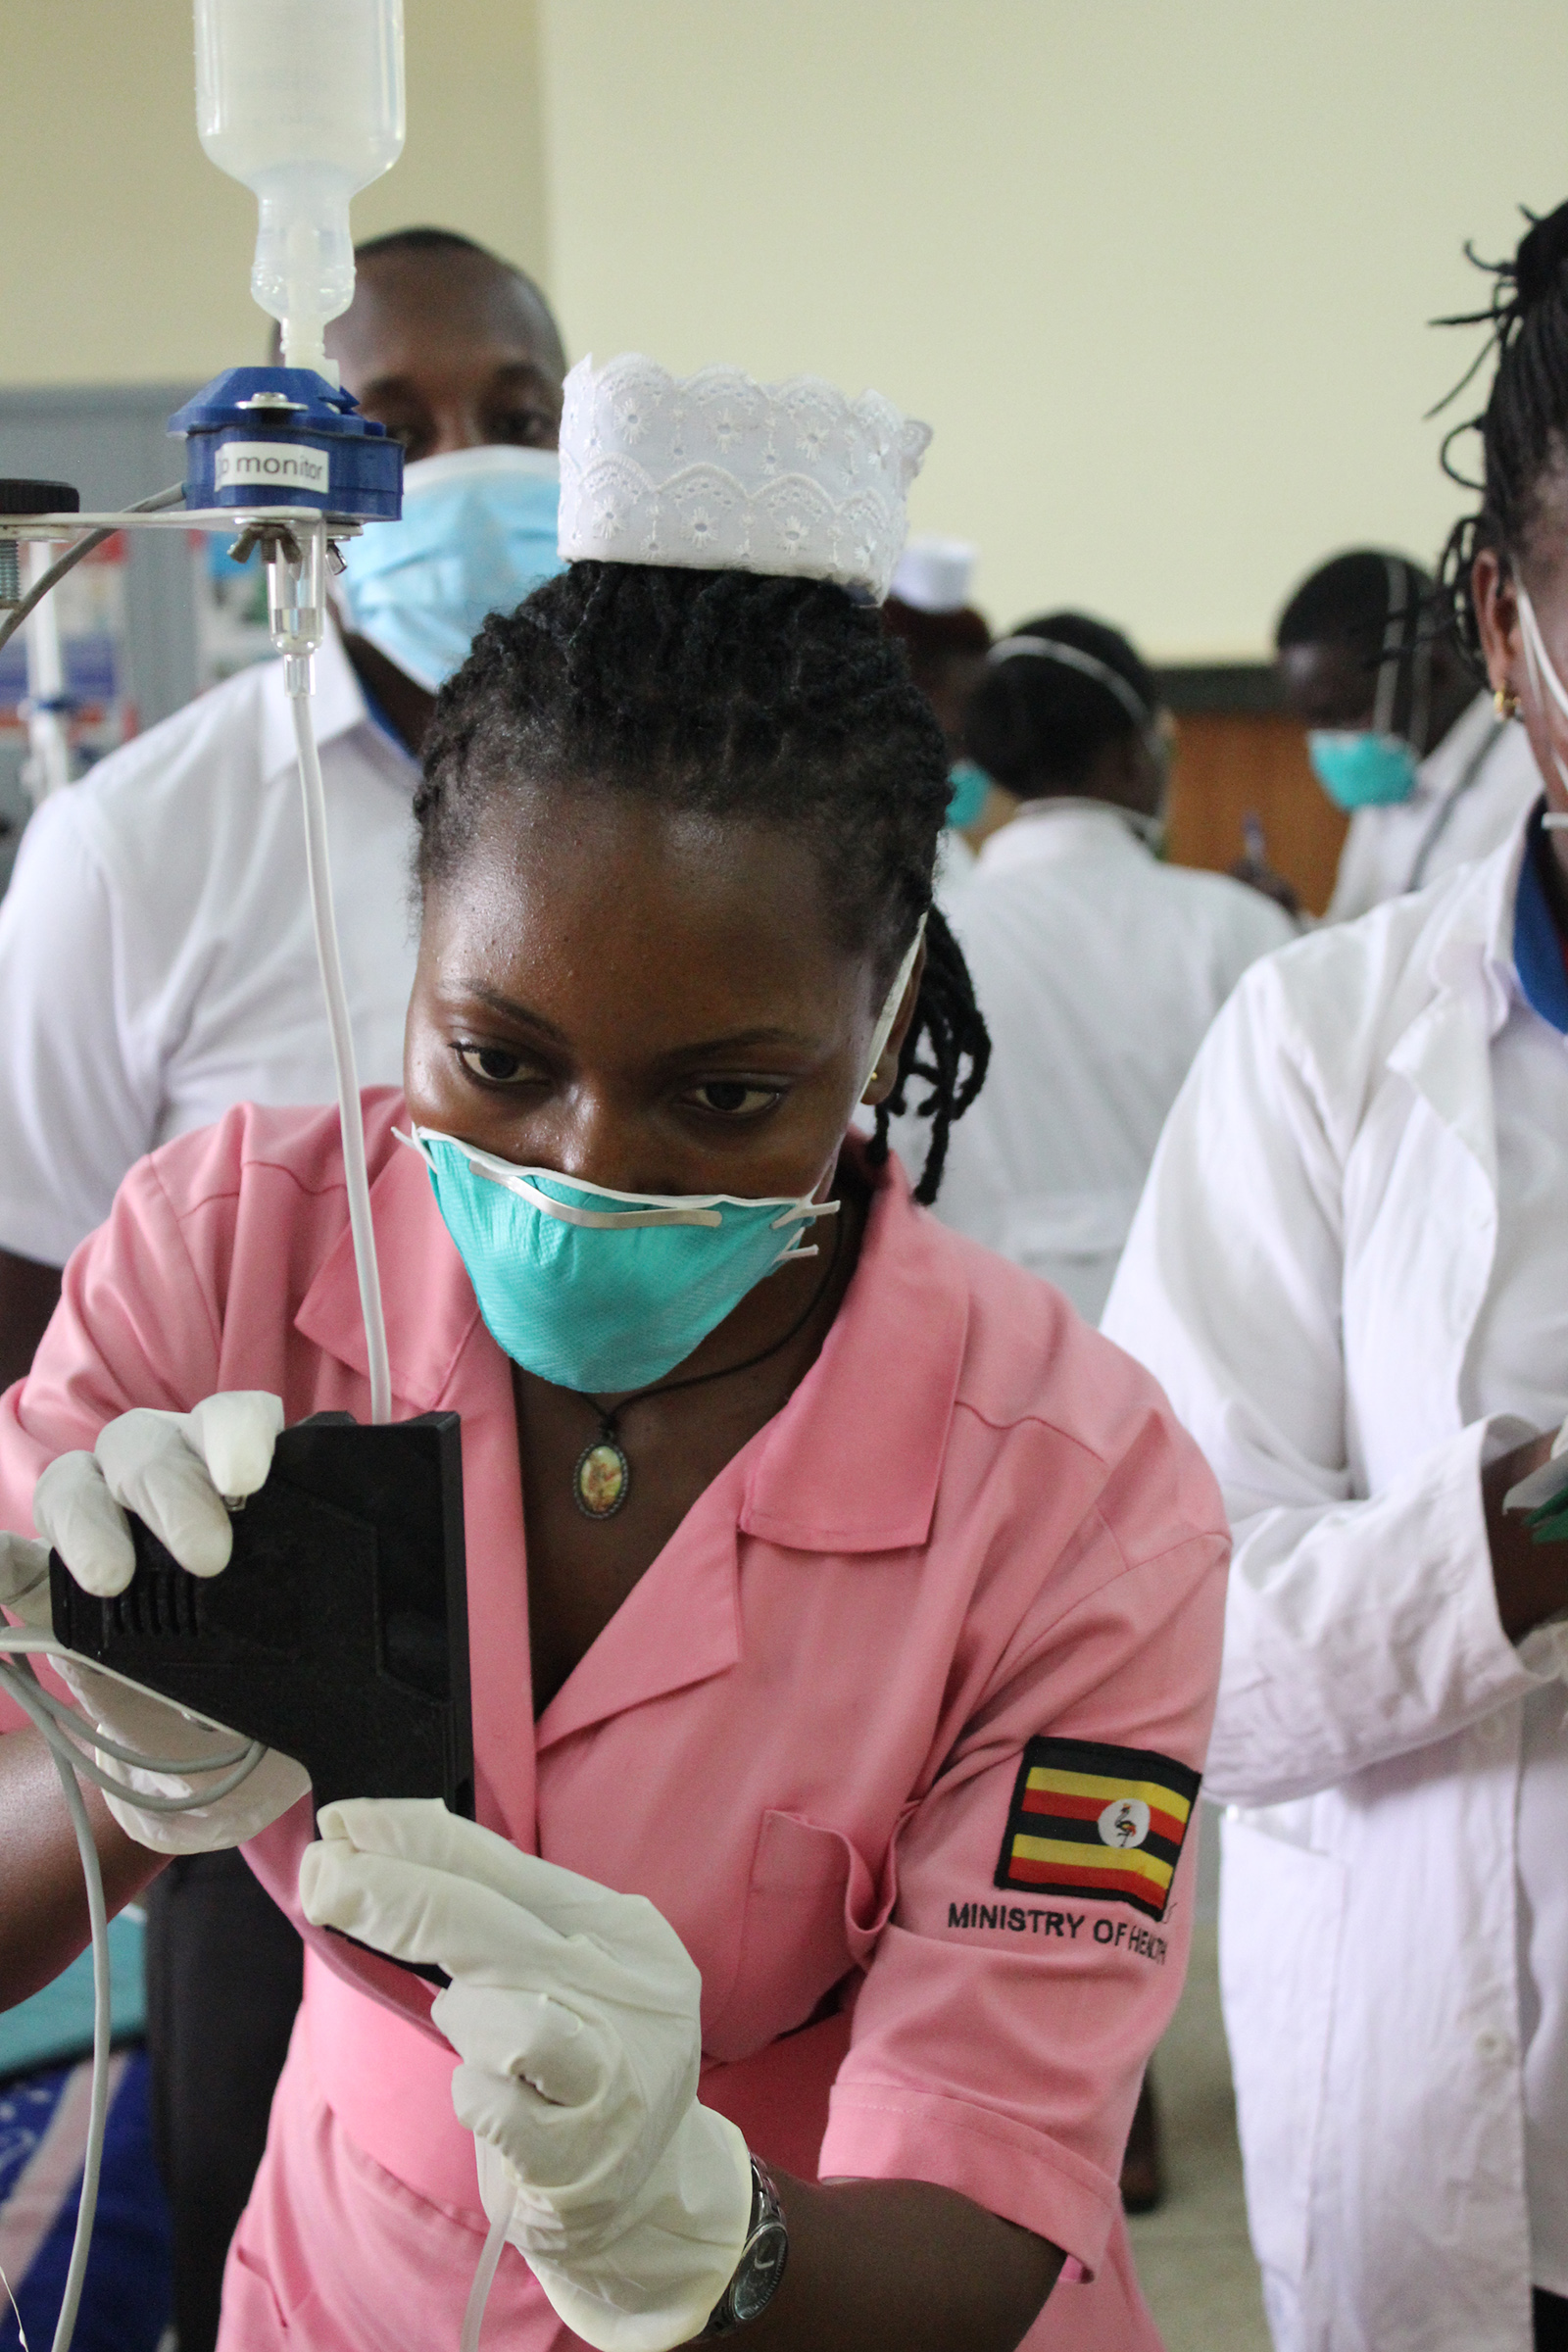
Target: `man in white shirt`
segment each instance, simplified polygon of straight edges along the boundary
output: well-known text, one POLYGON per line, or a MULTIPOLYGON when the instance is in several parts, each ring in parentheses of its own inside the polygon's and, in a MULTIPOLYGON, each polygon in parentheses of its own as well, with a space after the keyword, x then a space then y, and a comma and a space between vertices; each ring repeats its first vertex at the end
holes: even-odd
MULTIPOLYGON (((335 1090, 308 902, 297 764, 278 662, 245 671, 115 754, 33 814, 0 914, 0 1386, 24 1373, 57 1296, 65 1258, 107 1212, 120 1180, 139 1155, 244 1100, 280 1104, 329 1100, 335 1090)), ((555 459, 565 359, 544 297, 519 271, 451 231, 403 231, 359 249, 356 300, 326 335, 346 388, 404 444, 410 466, 404 524, 375 524, 351 548, 344 606, 357 618, 318 656, 315 714, 325 788, 334 899, 362 1083, 398 1083, 415 949, 408 902, 416 760, 442 674, 459 663, 486 608, 514 605, 555 564, 555 459), (454 515, 453 545, 431 547, 430 516, 454 515)), ((223 2257, 259 2160, 300 1988, 300 1944, 236 1853, 174 1862, 150 1889, 147 1963, 155 2137, 173 2216, 175 2318, 181 2352, 209 2352, 216 2338, 223 2257)))
POLYGON ((1294 593, 1277 623, 1278 674, 1288 709, 1307 725, 1309 755, 1323 789, 1351 815, 1327 920, 1351 919, 1393 896, 1418 889, 1500 845, 1538 795, 1542 784, 1524 730, 1501 719, 1436 613, 1434 581, 1404 556, 1365 549, 1339 556, 1315 570, 1294 593))
POLYGON ((1154 679, 1124 636, 1080 614, 1060 613, 1031 622, 993 650, 986 679, 968 707, 964 738, 973 757, 1013 800, 1017 813, 988 839, 953 915, 994 1046, 985 1091, 954 1132, 936 1212, 947 1222, 1054 1282, 1089 1320, 1098 1320, 1163 1123, 1204 1032, 1247 965, 1297 935, 1289 917, 1263 895, 1226 877, 1159 863, 1149 843, 1158 829, 1167 757, 1154 679))

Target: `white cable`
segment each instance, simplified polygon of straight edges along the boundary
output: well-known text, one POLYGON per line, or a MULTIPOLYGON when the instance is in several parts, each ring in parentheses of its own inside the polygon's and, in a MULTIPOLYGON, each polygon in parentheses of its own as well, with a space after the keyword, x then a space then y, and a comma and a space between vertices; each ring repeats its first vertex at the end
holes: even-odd
MULTIPOLYGON (((112 1992, 107 1912, 100 1864, 80 1787, 82 1777, 112 1793, 123 1793, 123 1784, 114 1780, 73 1744, 75 1740, 89 1740, 98 1747, 148 1769, 202 1774, 224 1767, 232 1756, 172 1764, 127 1751, 41 1689, 26 1659, 35 1654, 72 1655, 48 1636, 0 1624, 0 1651, 21 1659, 17 1665, 0 1653, 0 1683, 33 1723, 48 1746, 72 1817, 87 1893, 93 1964, 94 2009, 92 2071, 86 2147, 72 2254, 51 2352, 71 2352, 95 2223, 107 2116, 112 1992)), ((256 1767, 265 1751, 259 1742, 250 1741, 238 1770, 226 1781, 183 1798, 158 1798, 137 1792, 137 1803, 148 1810, 171 1813, 208 1804, 236 1788, 256 1767)))
MULTIPOLYGON (((62 1703, 37 1685, 29 1666, 1 1670, 13 1685, 19 1675, 25 1678, 32 1691, 34 1720, 40 1708, 61 1738, 71 1742, 72 1768, 106 1793, 124 1797, 126 1783, 103 1770, 94 1757, 105 1753, 134 1768, 180 1777, 226 1773, 230 1776, 188 1796, 172 1797, 136 1790, 137 1807, 148 1812, 171 1814, 214 1803, 235 1790, 253 1773, 267 1751, 262 1742, 251 1740, 240 1748, 198 1759, 157 1757, 126 1748, 97 1729, 85 1715, 62 1703)), ((0 1626, 0 1659, 41 1654, 72 1658, 76 1655, 45 1637, 19 1634, 0 1626)))
POLYGON ((485 2311, 513 2216, 514 2204, 510 2202, 491 2223, 467 2299, 460 2341, 460 2352, 478 2352, 480 2334, 485 2311))
POLYGON ((286 680, 298 750, 306 827, 308 870, 318 952, 327 1011, 336 1082, 351 1230, 369 1368, 372 1424, 383 1425, 391 1420, 390 1366, 378 1272, 356 1061, 332 899, 324 790, 310 706, 309 659, 289 658, 286 680))
POLYGON ((53 2352, 70 2352, 80 2303, 96 2213, 107 2115, 111 2022, 111 1979, 107 1914, 99 1859, 75 1770, 46 1714, 35 1705, 30 1675, 0 1662, 0 1679, 45 1739, 56 1767, 75 1834, 87 1894, 93 1962, 94 2007, 91 2084, 86 2147, 72 2254, 53 2341, 53 2352))
MULTIPOLYGON (((0 1619, 0 1686, 13 1695, 47 1743, 72 1813, 87 1887, 94 1983, 93 2069, 86 2152, 73 2251, 52 2352, 71 2352, 94 2224, 106 2126, 111 1985, 106 1908, 99 1861, 79 1785, 81 1777, 110 1793, 123 1794, 125 1785, 106 1773, 75 1744, 76 1740, 145 1770, 204 1775, 229 1765, 232 1754, 172 1762, 125 1749, 39 1687, 28 1661, 33 1655, 74 1655, 45 1633, 8 1626, 0 1619)), ((491 2224, 472 2282, 462 2328, 460 2352, 477 2352, 485 2312, 513 2216, 510 2202, 491 2224)), ((139 1808, 172 1814, 213 1802, 238 1786, 256 1768, 265 1750, 251 1740, 236 1771, 217 1786, 178 1799, 135 1792, 139 1808)))

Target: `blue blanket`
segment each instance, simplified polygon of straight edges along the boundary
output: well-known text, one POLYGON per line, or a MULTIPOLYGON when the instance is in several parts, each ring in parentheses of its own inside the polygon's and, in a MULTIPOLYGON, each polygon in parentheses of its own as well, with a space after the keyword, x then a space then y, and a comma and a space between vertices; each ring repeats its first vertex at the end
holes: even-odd
MULTIPOLYGON (((0 2266, 9 2281, 10 2297, 0 2288, 0 2352, 21 2352, 17 2308, 31 2352, 49 2352, 70 2258, 85 2143, 91 2067, 80 2062, 0 2083, 0 2266)), ((112 2062, 111 2094, 96 2228, 74 2341, 75 2352, 155 2352, 171 2317, 169 2219, 151 2149, 145 2053, 119 2052, 112 2062)))

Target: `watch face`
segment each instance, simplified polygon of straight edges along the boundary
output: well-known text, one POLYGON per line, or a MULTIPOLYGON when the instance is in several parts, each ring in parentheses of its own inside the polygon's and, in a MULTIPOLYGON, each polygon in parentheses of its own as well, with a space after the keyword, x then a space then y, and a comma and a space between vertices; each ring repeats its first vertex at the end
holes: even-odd
POLYGON ((770 2301, 781 2278, 788 2250, 787 2230, 781 2221, 767 2221, 760 2225, 748 2243, 740 2268, 730 2286, 728 2302, 735 2323, 741 2326, 759 2317, 770 2301))

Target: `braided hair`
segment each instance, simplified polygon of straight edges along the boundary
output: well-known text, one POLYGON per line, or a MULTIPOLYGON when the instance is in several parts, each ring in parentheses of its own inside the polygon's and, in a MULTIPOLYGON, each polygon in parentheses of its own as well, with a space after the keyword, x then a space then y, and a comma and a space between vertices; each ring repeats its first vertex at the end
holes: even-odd
POLYGON ((829 926, 846 953, 870 952, 879 988, 888 989, 924 917, 927 958, 892 1095, 877 1108, 871 1161, 886 1160, 890 1115, 906 1108, 909 1082, 923 1080, 932 1138, 914 1197, 929 1203, 941 1183, 950 1127, 978 1094, 991 1049, 962 956, 930 895, 937 844, 951 788, 942 732, 875 612, 824 581, 583 561, 544 584, 512 613, 489 616, 466 662, 440 691, 415 802, 419 885, 442 880, 465 860, 490 797, 525 780, 569 789, 584 779, 686 812, 776 823, 814 847, 829 926))
POLYGON ((1492 549, 1506 567, 1515 564, 1538 521, 1547 478, 1568 466, 1568 203, 1542 220, 1534 218, 1512 260, 1485 264, 1467 243, 1466 257, 1494 278, 1486 309, 1434 322, 1445 325, 1488 325, 1492 332, 1474 363, 1439 409, 1462 392, 1493 351, 1497 367, 1485 409, 1451 427, 1443 444, 1443 466, 1449 478, 1482 494, 1480 510, 1460 518, 1446 542, 1439 569, 1440 587, 1461 648, 1476 669, 1485 667, 1471 580, 1475 557, 1492 549), (1450 455, 1454 443, 1470 430, 1480 432, 1484 456, 1483 479, 1478 484, 1457 469, 1450 455))

